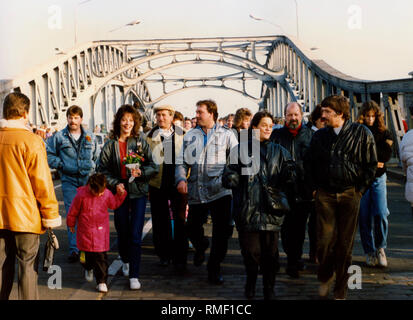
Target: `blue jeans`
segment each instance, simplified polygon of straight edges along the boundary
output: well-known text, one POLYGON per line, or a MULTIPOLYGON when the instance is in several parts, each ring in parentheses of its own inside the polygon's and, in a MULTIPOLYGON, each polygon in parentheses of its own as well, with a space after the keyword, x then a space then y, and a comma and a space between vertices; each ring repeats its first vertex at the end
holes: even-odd
MULTIPOLYGON (((77 192, 77 188, 86 184, 88 178, 74 178, 62 176, 62 188, 66 217, 69 211, 70 206, 77 192)), ((77 226, 74 233, 70 232, 69 226, 67 227, 69 247, 69 254, 72 254, 72 252, 78 253, 79 251, 77 247, 76 238, 76 234, 77 226)))
POLYGON ((130 199, 128 196, 119 208, 114 211, 114 220, 117 233, 118 249, 120 255, 123 262, 130 264, 129 273, 129 278, 139 278, 139 274, 141 255, 141 251, 142 233, 144 224, 144 220, 146 208, 147 197, 143 197, 135 199, 130 199))
POLYGON ((389 215, 387 204, 386 174, 385 174, 375 179, 372 185, 363 196, 360 203, 360 210, 359 223, 361 240, 365 254, 372 253, 381 248, 386 248, 387 244, 388 224, 387 216, 389 215))

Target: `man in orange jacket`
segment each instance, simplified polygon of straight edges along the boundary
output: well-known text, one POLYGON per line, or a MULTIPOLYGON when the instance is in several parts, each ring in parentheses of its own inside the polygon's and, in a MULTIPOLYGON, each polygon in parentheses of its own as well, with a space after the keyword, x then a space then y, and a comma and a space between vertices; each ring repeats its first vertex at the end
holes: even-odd
POLYGON ((0 300, 8 299, 13 285, 16 256, 19 264, 18 291, 20 299, 38 299, 37 275, 40 241, 40 234, 44 233, 47 228, 53 228, 62 225, 50 171, 47 162, 46 150, 43 140, 26 127, 28 120, 30 101, 23 93, 11 93, 4 99, 3 110, 3 117, 0 121, 0 255, 0 300))

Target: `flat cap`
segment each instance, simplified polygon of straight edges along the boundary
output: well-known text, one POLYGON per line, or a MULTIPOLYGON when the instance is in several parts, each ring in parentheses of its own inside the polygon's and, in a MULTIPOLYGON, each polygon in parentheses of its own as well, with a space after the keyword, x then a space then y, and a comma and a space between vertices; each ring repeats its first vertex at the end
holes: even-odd
POLYGON ((173 107, 170 105, 163 105, 159 106, 153 108, 155 109, 153 110, 155 114, 157 111, 164 110, 168 110, 174 113, 175 111, 174 107, 173 107))

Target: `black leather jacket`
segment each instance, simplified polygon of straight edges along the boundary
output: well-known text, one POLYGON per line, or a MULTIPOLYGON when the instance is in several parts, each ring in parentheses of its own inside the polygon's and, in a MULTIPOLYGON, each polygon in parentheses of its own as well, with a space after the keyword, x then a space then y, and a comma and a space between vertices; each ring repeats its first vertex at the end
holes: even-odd
POLYGON ((388 140, 394 141, 391 132, 387 128, 384 132, 379 132, 376 126, 371 127, 367 126, 373 134, 375 140, 376 146, 377 156, 377 160, 384 163, 384 168, 377 168, 375 176, 376 178, 382 176, 386 171, 386 165, 385 163, 389 161, 392 155, 393 150, 391 146, 385 141, 388 140))
POLYGON ((296 166, 296 173, 297 177, 296 193, 295 197, 298 202, 305 200, 308 201, 312 199, 312 191, 305 180, 304 161, 309 148, 313 132, 310 128, 303 124, 297 135, 294 137, 285 125, 283 128, 273 130, 270 138, 273 142, 278 143, 289 151, 296 166))
MULTIPOLYGON (((131 199, 143 197, 148 195, 148 183, 151 177, 158 173, 159 169, 159 165, 155 164, 152 158, 152 153, 149 145, 141 133, 140 133, 138 137, 130 137, 127 141, 127 152, 131 151, 136 152, 140 149, 142 149, 142 154, 144 155, 145 161, 141 168, 142 176, 135 178, 133 182, 129 183, 128 180, 123 180, 121 177, 121 166, 120 168, 121 161, 119 151, 119 143, 117 139, 111 139, 106 142, 102 149, 99 160, 98 171, 105 175, 108 183, 108 187, 115 193, 117 183, 118 184, 123 182, 128 191, 128 195, 131 199)), ((130 175, 129 170, 127 170, 128 178, 130 175)))
POLYGON ((321 129, 314 133, 306 161, 305 166, 307 177, 313 189, 322 189, 328 192, 337 193, 342 192, 348 188, 355 187, 357 191, 364 193, 374 180, 377 166, 377 159, 376 148, 373 134, 363 125, 346 121, 338 135, 336 135, 332 127, 328 127, 321 129))
MULTIPOLYGON (((262 186, 263 183, 274 187, 288 194, 294 184, 295 175, 294 164, 288 151, 281 146, 269 141, 260 143, 260 161, 258 165, 257 173, 249 175, 242 174, 242 168, 249 167, 239 162, 235 164, 231 164, 229 159, 224 171, 222 182, 225 188, 231 188, 233 192, 234 218, 238 231, 279 231, 284 217, 268 214, 267 201, 263 197, 267 195, 262 186)), ((231 153, 240 152, 239 148, 245 148, 245 144, 241 143, 242 144, 232 149, 231 153)), ((251 140, 247 143, 251 144, 251 140)))

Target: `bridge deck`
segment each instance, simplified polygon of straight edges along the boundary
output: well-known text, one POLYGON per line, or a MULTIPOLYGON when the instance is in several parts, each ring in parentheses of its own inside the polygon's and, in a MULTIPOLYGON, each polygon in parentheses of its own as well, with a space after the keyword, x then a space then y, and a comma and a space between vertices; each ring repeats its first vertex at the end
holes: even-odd
MULTIPOLYGON (((61 266, 63 273, 62 290, 52 290, 47 287, 47 282, 50 275, 43 271, 39 271, 40 299, 61 300, 149 300, 157 299, 174 300, 235 300, 243 299, 243 288, 245 281, 245 272, 240 252, 236 231, 229 243, 229 250, 223 265, 223 275, 226 281, 222 286, 209 285, 206 280, 206 266, 196 267, 192 264, 193 251, 189 252, 187 274, 180 276, 175 274, 172 267, 163 267, 157 266, 158 260, 154 253, 151 230, 143 240, 143 250, 141 268, 141 277, 142 289, 138 291, 130 291, 128 285, 128 279, 119 274, 109 277, 109 291, 106 295, 95 292, 95 283, 88 283, 84 280, 82 267, 78 264, 67 264, 67 244, 66 227, 62 226, 55 230, 60 241, 61 247, 56 254, 55 264, 61 266)), ((363 253, 358 232, 353 253, 353 264, 359 265, 362 269, 362 290, 349 290, 348 299, 353 300, 378 299, 406 299, 413 300, 413 250, 411 246, 413 235, 413 220, 409 203, 404 200, 404 187, 400 182, 391 177, 388 183, 388 194, 390 214, 389 219, 389 231, 387 255, 390 267, 384 269, 370 268, 365 265, 365 257, 363 253)), ((316 277, 316 266, 311 264, 298 280, 291 279, 285 273, 286 257, 281 248, 280 253, 281 270, 277 276, 275 292, 277 299, 286 300, 296 299, 309 300, 318 299, 317 294, 318 283, 316 277)), ((117 257, 117 252, 114 243, 116 235, 111 215, 111 239, 112 249, 108 255, 111 264, 117 257)), ((261 277, 257 280, 257 299, 263 299, 261 277)), ((57 193, 60 203, 61 215, 64 209, 61 190, 58 186, 57 193)), ((11 299, 17 299, 17 285, 15 281, 11 299)), ((305 241, 304 258, 308 258, 308 239, 305 241)), ((206 224, 206 234, 211 237, 211 224, 206 224)), ((46 237, 42 236, 41 255, 46 237)), ((148 205, 147 219, 150 217, 148 205)), ((56 181, 57 185, 61 182, 56 181)))

